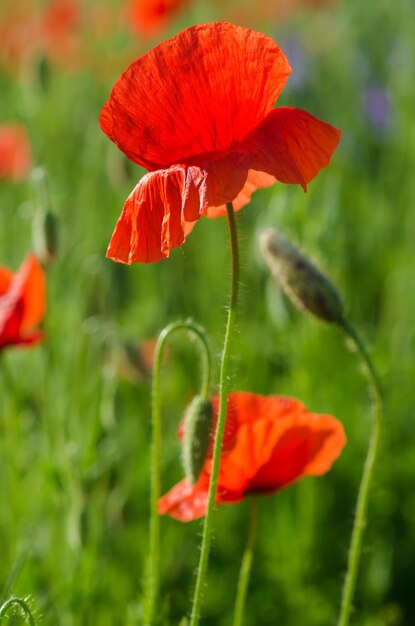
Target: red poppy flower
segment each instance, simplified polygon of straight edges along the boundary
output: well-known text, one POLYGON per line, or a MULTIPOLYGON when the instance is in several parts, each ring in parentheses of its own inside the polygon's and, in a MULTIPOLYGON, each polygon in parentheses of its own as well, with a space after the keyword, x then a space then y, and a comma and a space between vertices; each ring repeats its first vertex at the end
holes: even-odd
POLYGON ((74 0, 52 0, 48 5, 40 17, 40 22, 39 43, 46 56, 53 61, 71 63, 76 63, 80 45, 79 36, 79 30, 81 22, 81 11, 79 3, 74 0))
POLYGON ((165 27, 170 19, 187 3, 187 0, 129 0, 127 4, 127 15, 130 28, 140 36, 152 36, 165 27))
POLYGON ((128 158, 150 171, 140 181, 127 200, 108 247, 107 256, 116 261, 127 263, 156 261, 168 256, 170 249, 183 244, 189 228, 202 215, 217 216, 225 213, 225 204, 234 200, 236 210, 248 202, 253 191, 279 181, 301 185, 305 189, 309 181, 328 163, 339 141, 340 131, 304 111, 290 107, 272 108, 291 71, 287 59, 272 39, 260 33, 227 23, 213 23, 190 27, 151 50, 132 64, 115 84, 100 116, 100 127, 128 158))
MULTIPOLYGON (((235 503, 243 499, 245 495, 259 493, 264 494, 273 493, 301 478, 310 475, 316 476, 326 473, 340 454, 346 440, 343 427, 340 422, 330 415, 310 413, 299 400, 277 396, 266 396, 245 392, 235 392, 228 395, 226 422, 216 498, 216 503, 235 503)), ((184 478, 159 500, 159 512, 185 522, 204 516, 206 512, 212 462, 213 438, 212 444, 198 481, 194 485, 184 478)), ((212 400, 215 416, 217 420, 219 397, 215 396, 212 400)))
POLYGON ((0 124, 0 179, 20 180, 27 176, 31 168, 32 162, 32 156, 31 149, 27 133, 24 127, 17 123, 0 124))
POLYGON ((35 256, 30 254, 15 275, 7 268, 0 266, 0 350, 10 345, 31 344, 38 342, 42 337, 42 333, 34 328, 43 319, 45 308, 45 281, 43 269, 35 256))

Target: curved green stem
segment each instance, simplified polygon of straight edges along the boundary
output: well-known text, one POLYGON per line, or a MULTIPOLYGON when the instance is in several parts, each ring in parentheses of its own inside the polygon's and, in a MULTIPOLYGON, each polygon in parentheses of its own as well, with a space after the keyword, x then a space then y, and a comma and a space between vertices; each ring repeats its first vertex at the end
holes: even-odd
POLYGON ((380 381, 371 359, 364 345, 354 329, 347 320, 343 320, 341 326, 343 330, 351 340, 359 353, 363 361, 372 395, 373 424, 367 453, 357 499, 356 510, 348 558, 347 570, 343 589, 338 626, 348 626, 356 582, 364 531, 366 526, 369 495, 373 473, 378 454, 380 443, 382 415, 382 393, 380 381))
POLYGON ((256 536, 257 526, 257 519, 258 515, 257 510, 257 504, 253 496, 249 500, 249 521, 247 541, 243 556, 240 570, 234 611, 233 626, 242 626, 248 585, 253 558, 253 553, 256 536))
POLYGON ((151 480, 149 550, 148 569, 146 579, 146 599, 144 621, 144 626, 153 626, 156 614, 159 585, 159 549, 160 537, 158 507, 158 501, 160 497, 161 472, 160 468, 161 448, 161 368, 165 346, 168 338, 177 331, 187 331, 195 337, 199 344, 202 361, 202 378, 200 395, 204 398, 208 399, 211 379, 211 350, 207 334, 204 328, 190 320, 171 323, 161 331, 156 344, 154 362, 152 390, 152 439, 151 462, 151 480))
POLYGON ((4 616, 5 616, 7 611, 14 606, 18 605, 20 609, 24 612, 25 616, 28 620, 29 626, 35 626, 35 621, 33 617, 32 613, 26 600, 18 597, 13 596, 5 602, 0 608, 0 625, 2 624, 4 616))
POLYGON ((207 509, 204 521, 201 550, 190 622, 190 626, 197 626, 199 622, 203 591, 207 569, 209 556, 211 535, 212 517, 215 502, 222 444, 226 420, 227 398, 229 383, 229 365, 230 343, 235 322, 239 287, 239 253, 236 220, 232 203, 227 203, 227 209, 228 223, 232 255, 232 273, 230 299, 220 370, 219 389, 219 404, 218 417, 215 435, 212 464, 212 470, 209 489, 207 509))

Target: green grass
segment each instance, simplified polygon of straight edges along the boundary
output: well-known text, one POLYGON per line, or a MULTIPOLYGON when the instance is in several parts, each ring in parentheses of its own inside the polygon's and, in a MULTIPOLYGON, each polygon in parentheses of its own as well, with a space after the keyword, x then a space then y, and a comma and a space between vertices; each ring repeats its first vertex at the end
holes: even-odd
MULTIPOLYGON (((289 23, 260 25, 282 43, 295 36, 302 43, 306 64, 304 85, 285 89, 280 103, 302 107, 343 129, 343 140, 330 166, 311 183, 308 193, 280 184, 258 193, 238 217, 241 243, 242 283, 237 333, 234 345, 232 389, 299 396, 311 410, 335 414, 345 425, 349 444, 327 477, 306 480, 259 503, 259 535, 249 590, 245 626, 326 626, 336 623, 356 496, 370 428, 368 395, 355 355, 347 351, 341 333, 295 311, 270 280, 259 256, 256 234, 264 226, 276 226, 299 242, 334 277, 346 299, 349 316, 369 343, 384 384, 386 404, 383 444, 372 496, 352 622, 353 626, 412 626, 414 622, 413 553, 415 544, 414 447, 414 319, 415 147, 414 96, 415 11, 412 2, 364 4, 355 0, 298 16, 289 23), (392 109, 391 128, 383 135, 376 134, 362 108, 363 89, 374 80, 389 90, 392 109)), ((40 89, 35 76, 0 75, 0 121, 21 119, 30 133, 36 163, 46 170, 51 208, 59 218, 60 255, 48 271, 48 308, 45 344, 31 350, 5 349, 0 358, 0 604, 12 594, 29 596, 44 626, 114 626, 139 623, 144 563, 148 542, 150 399, 149 380, 133 383, 118 377, 113 347, 124 337, 137 342, 157 335, 163 326, 176 319, 190 317, 208 329, 217 356, 222 346, 230 268, 226 221, 201 219, 183 248, 172 252, 171 259, 152 265, 120 266, 105 259, 105 249, 123 204, 142 172, 124 158, 98 128, 98 113, 123 65, 116 60, 106 75, 87 68, 73 75, 52 67, 47 90, 40 89)), ((229 626, 247 523, 244 503, 218 509, 202 624, 209 626, 229 626)), ((199 553, 201 522, 184 525, 162 518, 162 612, 175 625, 189 611, 199 553)), ((178 336, 171 344, 163 378, 163 486, 166 491, 182 474, 176 430, 187 401, 199 389, 194 347, 178 336)), ((0 263, 16 269, 31 246, 34 193, 31 184, 0 182, 0 263)), ((194 5, 191 21, 222 18, 217 8, 194 5)), ((111 51, 127 44, 119 34, 107 45, 111 51)), ((24 623, 17 616, 9 624, 24 623)), ((138 55, 147 44, 138 43, 138 55)))

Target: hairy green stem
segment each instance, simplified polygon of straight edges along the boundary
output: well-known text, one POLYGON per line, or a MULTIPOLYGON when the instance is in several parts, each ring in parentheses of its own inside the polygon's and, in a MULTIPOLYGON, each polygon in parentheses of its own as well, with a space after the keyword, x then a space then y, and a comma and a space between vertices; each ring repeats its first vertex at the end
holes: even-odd
POLYGON ((249 520, 247 541, 242 560, 239 576, 236 598, 234 610, 233 626, 242 626, 248 585, 249 581, 253 558, 254 545, 255 543, 257 528, 257 519, 258 515, 257 508, 257 504, 254 497, 249 497, 249 520))
POLYGON ((152 389, 152 439, 151 462, 151 480, 149 550, 148 566, 146 580, 146 598, 144 616, 144 626, 153 626, 156 620, 159 585, 159 556, 160 530, 158 510, 158 503, 161 493, 161 470, 160 466, 161 456, 161 368, 163 356, 167 340, 172 334, 178 331, 187 331, 198 341, 202 360, 201 396, 206 400, 209 395, 211 376, 211 349, 207 334, 204 328, 190 320, 185 320, 172 323, 165 327, 161 332, 158 338, 155 350, 152 389))
POLYGON ((17 605, 19 609, 23 611, 27 619, 30 626, 35 626, 35 621, 27 601, 19 597, 13 596, 5 602, 0 608, 0 626, 8 610, 17 605))
POLYGON ((362 547, 363 536, 367 521, 367 514, 371 483, 380 445, 382 414, 382 394, 380 381, 371 359, 364 345, 354 329, 347 320, 343 320, 341 327, 346 334, 351 340, 361 357, 364 364, 372 396, 373 424, 368 449, 358 493, 354 523, 348 557, 347 570, 342 595, 338 626, 348 626, 356 583, 359 563, 362 547))
POLYGON ((209 489, 207 509, 204 521, 201 551, 198 569, 190 623, 190 626, 197 626, 199 622, 202 601, 202 597, 205 581, 209 556, 211 535, 212 517, 215 501, 219 471, 221 451, 226 419, 227 397, 229 382, 229 366, 230 344, 236 316, 239 286, 239 254, 236 219, 232 203, 227 203, 227 209, 228 223, 232 256, 232 273, 230 299, 220 370, 219 389, 219 404, 218 417, 215 435, 212 464, 212 470, 209 489))

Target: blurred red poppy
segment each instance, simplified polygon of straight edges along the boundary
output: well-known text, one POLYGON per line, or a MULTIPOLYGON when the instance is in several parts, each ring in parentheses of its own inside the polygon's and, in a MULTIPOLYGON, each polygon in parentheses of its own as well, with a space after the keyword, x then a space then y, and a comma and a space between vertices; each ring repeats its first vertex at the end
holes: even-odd
POLYGON ((167 26, 169 21, 187 2, 187 0, 128 0, 127 7, 127 15, 129 27, 140 36, 152 36, 167 26))
MULTIPOLYGON (((228 395, 226 422, 216 498, 216 503, 235 503, 242 500, 246 495, 258 493, 264 494, 273 493, 301 478, 310 475, 316 476, 326 473, 340 454, 346 442, 343 426, 338 420, 329 415, 311 413, 296 399, 277 396, 266 396, 245 392, 235 392, 228 395)), ((185 479, 177 484, 159 500, 159 512, 184 522, 204 516, 206 511, 211 470, 213 445, 212 444, 202 471, 195 485, 185 479)), ((216 420, 218 410, 219 396, 212 399, 216 420)))
POLYGON ((27 176, 32 166, 32 154, 29 139, 26 131, 24 127, 17 123, 0 124, 0 179, 20 180, 27 176))
POLYGON ((51 0, 42 8, 27 0, 16 0, 16 2, 8 2, 10 6, 2 20, 0 16, 0 62, 12 70, 24 63, 32 66, 36 56, 40 53, 53 62, 64 63, 66 67, 76 66, 80 59, 80 47, 81 7, 78 0, 51 0))
POLYGON ((79 35, 81 19, 81 11, 79 3, 74 0, 52 0, 45 9, 40 17, 39 38, 40 47, 48 58, 56 62, 76 63, 80 45, 80 39, 79 35))
POLYGON ((248 202, 253 191, 277 181, 299 184, 305 189, 308 182, 328 163, 339 141, 340 131, 304 111, 290 107, 272 108, 291 71, 287 59, 272 39, 260 33, 227 23, 220 22, 190 27, 151 50, 132 64, 115 84, 100 116, 100 127, 128 158, 150 171, 140 181, 127 200, 108 247, 107 256, 116 261, 127 263, 157 261, 169 255, 170 249, 182 245, 188 231, 187 224, 195 222, 202 215, 217 216, 225 213, 225 204, 234 200, 236 210, 248 202))
POLYGON ((42 321, 45 310, 45 277, 40 263, 34 255, 30 253, 15 275, 7 268, 0 266, 0 350, 10 345, 32 344, 42 340, 42 332, 34 328, 42 321))

